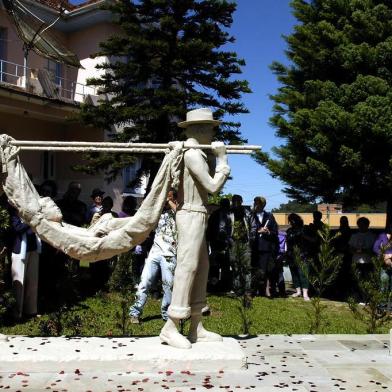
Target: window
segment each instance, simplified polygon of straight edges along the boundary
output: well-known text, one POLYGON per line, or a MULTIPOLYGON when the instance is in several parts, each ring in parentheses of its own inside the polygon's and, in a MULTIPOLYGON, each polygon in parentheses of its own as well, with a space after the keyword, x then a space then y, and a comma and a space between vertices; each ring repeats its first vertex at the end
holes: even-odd
POLYGON ((4 61, 8 60, 7 59, 7 29, 2 27, 0 27, 0 81, 6 81, 6 64, 4 61))
POLYGON ((2 27, 0 27, 0 60, 6 60, 7 54, 7 29, 2 27))
POLYGON ((132 193, 133 189, 133 188, 130 184, 134 181, 137 176, 137 172, 140 167, 140 165, 138 161, 137 160, 134 164, 123 169, 123 182, 124 190, 132 193))
POLYGON ((45 151, 43 153, 42 164, 43 162, 42 169, 42 176, 43 180, 54 179, 55 175, 55 156, 53 152, 45 151))
POLYGON ((123 169, 122 178, 123 176, 123 192, 126 193, 135 194, 139 194, 140 192, 140 185, 142 184, 135 184, 135 179, 137 178, 138 170, 140 169, 142 161, 139 158, 134 164, 127 167, 123 169))
POLYGON ((55 84, 61 86, 62 84, 61 80, 62 76, 62 68, 61 64, 56 62, 52 60, 47 60, 47 69, 52 75, 55 84))

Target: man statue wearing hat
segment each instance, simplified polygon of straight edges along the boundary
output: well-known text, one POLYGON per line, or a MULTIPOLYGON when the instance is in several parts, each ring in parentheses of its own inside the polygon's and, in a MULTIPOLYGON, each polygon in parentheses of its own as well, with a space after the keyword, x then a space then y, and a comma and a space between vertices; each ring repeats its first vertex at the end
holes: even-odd
POLYGON ((222 142, 211 142, 214 135, 214 129, 220 122, 213 119, 212 112, 208 109, 202 108, 188 112, 186 121, 179 123, 180 127, 185 129, 187 140, 184 154, 181 180, 178 191, 178 198, 179 204, 176 215, 176 220, 178 236, 177 265, 175 273, 171 304, 168 310, 168 319, 161 331, 160 336, 161 341, 171 346, 184 349, 191 348, 191 343, 200 342, 214 342, 223 340, 220 335, 206 330, 203 326, 201 320, 201 310, 206 304, 206 293, 209 263, 205 235, 207 220, 207 212, 208 194, 216 193, 221 189, 229 175, 230 171, 227 161, 226 148, 222 142), (200 149, 191 147, 200 144, 211 144, 213 153, 216 157, 216 163, 215 174, 211 176, 206 154, 200 149), (179 333, 178 328, 179 321, 191 316, 191 324, 188 338, 179 333))

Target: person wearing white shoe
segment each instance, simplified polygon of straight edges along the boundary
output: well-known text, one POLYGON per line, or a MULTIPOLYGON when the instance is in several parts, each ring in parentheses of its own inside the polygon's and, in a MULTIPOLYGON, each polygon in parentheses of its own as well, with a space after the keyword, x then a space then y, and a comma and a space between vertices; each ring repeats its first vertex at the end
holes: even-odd
MULTIPOLYGON (((201 313, 206 304, 206 293, 209 263, 205 235, 207 220, 207 210, 208 194, 217 192, 222 188, 230 173, 230 169, 227 163, 226 149, 223 143, 214 141, 212 151, 216 157, 216 165, 215 174, 211 177, 207 156, 201 149, 189 148, 184 151, 182 173, 178 194, 178 205, 176 220, 178 236, 177 263, 174 279, 171 304, 168 310, 168 319, 161 331, 160 336, 161 341, 174 347, 186 349, 191 348, 191 343, 203 341, 221 341, 222 337, 215 333, 207 331, 203 326, 201 320, 201 313), (180 320, 186 319, 191 316, 190 332, 188 339, 179 333, 178 328, 180 320)), ((187 120, 177 124, 184 129, 187 137, 186 145, 210 144, 214 135, 214 129, 220 122, 213 119, 212 112, 208 109, 203 108, 187 112, 187 120)))
POLYGON ((292 212, 288 217, 288 221, 290 225, 286 232, 287 254, 287 258, 293 282, 296 292, 291 296, 295 298, 303 296, 303 298, 306 302, 310 300, 308 293, 309 283, 307 276, 308 260, 312 257, 311 252, 312 246, 317 240, 316 236, 312 236, 313 232, 306 227, 304 225, 302 218, 298 215, 292 212), (296 246, 299 250, 301 259, 302 259, 302 265, 298 265, 295 259, 295 250, 296 246))

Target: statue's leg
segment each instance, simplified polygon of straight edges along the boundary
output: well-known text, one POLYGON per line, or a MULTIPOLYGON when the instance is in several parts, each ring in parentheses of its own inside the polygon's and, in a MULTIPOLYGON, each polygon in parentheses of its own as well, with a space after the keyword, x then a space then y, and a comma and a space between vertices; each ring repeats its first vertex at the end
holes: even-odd
POLYGON ((168 316, 167 314, 168 308, 171 302, 173 284, 174 274, 176 263, 176 257, 163 257, 162 255, 160 266, 161 268, 162 280, 163 296, 161 306, 161 313, 163 320, 167 320, 168 316))
POLYGON ((206 216, 202 213, 187 211, 177 211, 176 220, 178 236, 177 259, 177 264, 175 272, 171 304, 168 309, 168 319, 161 331, 160 336, 161 341, 178 348, 191 348, 191 342, 178 332, 179 320, 188 318, 191 312, 190 303, 190 295, 196 273, 200 251, 203 242, 206 216), (202 237, 198 234, 202 232, 202 237))
MULTIPOLYGON (((199 258, 205 244, 204 238, 204 234, 206 219, 206 214, 198 212, 180 210, 177 214, 176 219, 178 235, 177 264, 175 272, 171 304, 168 310, 168 315, 173 318, 178 319, 185 319, 189 317, 191 312, 190 301, 191 292, 193 287, 198 266, 199 258)), ((207 278, 208 269, 205 273, 207 278)))
POLYGON ((191 343, 202 342, 218 342, 223 340, 222 336, 214 332, 209 331, 205 329, 202 323, 202 317, 201 313, 199 314, 192 314, 191 319, 191 323, 189 332, 188 339, 191 343))
POLYGON ((206 306, 206 297, 208 277, 209 267, 209 260, 204 231, 198 235, 203 236, 202 241, 202 245, 200 251, 199 260, 193 286, 190 297, 191 315, 200 314, 202 309, 206 306))
POLYGON ((201 319, 201 309, 206 306, 206 295, 208 275, 209 265, 208 253, 205 238, 205 229, 199 234, 203 236, 202 245, 200 253, 200 257, 194 283, 191 294, 191 324, 188 338, 191 343, 200 342, 213 342, 222 341, 222 338, 219 334, 206 330, 203 326, 201 319))

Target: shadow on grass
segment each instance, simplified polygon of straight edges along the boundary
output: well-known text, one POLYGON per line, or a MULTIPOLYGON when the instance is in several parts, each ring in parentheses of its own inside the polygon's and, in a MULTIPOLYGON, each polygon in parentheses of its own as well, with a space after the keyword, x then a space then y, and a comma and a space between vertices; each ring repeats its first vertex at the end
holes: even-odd
POLYGON ((154 320, 162 320, 163 322, 161 315, 150 315, 152 316, 148 316, 140 319, 141 323, 146 322, 154 320))

